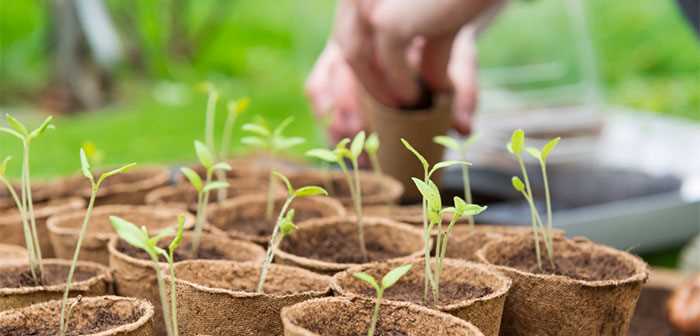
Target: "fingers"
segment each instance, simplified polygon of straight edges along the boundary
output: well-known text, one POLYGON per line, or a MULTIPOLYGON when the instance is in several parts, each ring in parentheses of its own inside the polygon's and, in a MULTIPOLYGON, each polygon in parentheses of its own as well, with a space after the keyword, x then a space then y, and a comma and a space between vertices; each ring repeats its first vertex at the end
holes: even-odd
POLYGON ((376 55, 378 63, 389 90, 395 101, 400 106, 411 106, 419 99, 420 91, 418 84, 418 77, 415 73, 415 70, 409 64, 407 54, 407 50, 411 40, 403 40, 391 35, 384 34, 376 35, 376 55))
POLYGON ((471 130, 472 119, 478 103, 477 66, 477 57, 475 41, 475 32, 473 27, 466 26, 460 30, 454 41, 448 69, 448 76, 452 84, 454 91, 454 127, 460 134, 468 134, 471 130))
POLYGON ((321 118, 326 116, 332 108, 333 102, 331 91, 329 89, 333 82, 334 73, 342 60, 337 46, 331 40, 322 52, 314 66, 305 84, 305 93, 312 105, 312 109, 317 117, 321 118))

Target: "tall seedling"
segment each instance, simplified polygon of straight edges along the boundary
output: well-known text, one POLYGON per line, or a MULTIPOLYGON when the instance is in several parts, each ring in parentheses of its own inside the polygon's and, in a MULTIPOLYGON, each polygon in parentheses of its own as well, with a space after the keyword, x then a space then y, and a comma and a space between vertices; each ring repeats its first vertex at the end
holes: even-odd
POLYGON ((362 192, 359 173, 359 158, 365 146, 365 133, 362 131, 357 134, 351 142, 347 137, 340 141, 333 150, 323 148, 315 149, 308 151, 306 155, 331 163, 338 164, 347 180, 348 186, 352 196, 358 232, 358 240, 362 256, 364 260, 368 260, 368 256, 365 243, 364 234, 363 218, 362 199, 362 192), (345 161, 346 159, 350 161, 352 166, 352 174, 345 161), (351 148, 346 148, 349 143, 351 148))
MULTIPOLYGON (((232 100, 227 103, 227 116, 225 121, 221 143, 218 154, 218 160, 222 161, 232 156, 231 147, 234 126, 238 118, 248 107, 250 103, 250 99, 246 97, 236 100, 232 100)), ((217 190, 217 200, 221 202, 228 198, 228 188, 222 188, 217 190)), ((226 172, 219 170, 215 173, 218 181, 222 182, 226 182, 226 172)))
POLYGON ((372 276, 364 272, 360 272, 353 274, 354 277, 365 282, 374 288, 376 293, 376 300, 367 334, 367 336, 373 336, 375 333, 384 292, 389 288, 395 285, 404 275, 410 271, 413 265, 407 264, 398 267, 392 270, 383 277, 380 283, 375 280, 372 276))
POLYGON ((176 280, 174 268, 174 253, 180 245, 183 239, 184 223, 185 219, 184 216, 179 216, 177 230, 176 232, 171 228, 162 231, 151 238, 145 226, 139 229, 136 225, 118 217, 112 216, 110 219, 113 227, 121 239, 125 240, 129 244, 146 252, 151 259, 153 268, 156 273, 156 276, 167 335, 170 336, 179 336, 177 317, 176 280), (166 293, 165 282, 161 273, 161 269, 159 261, 159 256, 163 256, 167 261, 170 278, 170 297, 169 302, 166 293), (168 246, 167 251, 158 246, 159 241, 164 238, 175 235, 168 246))
POLYGON ((257 293, 262 293, 268 270, 274 258, 274 254, 285 237, 289 236, 296 228, 294 221, 294 210, 289 208, 294 199, 302 197, 326 196, 327 192, 323 188, 316 186, 306 186, 298 189, 294 189, 287 177, 277 172, 273 171, 273 175, 280 179, 285 185, 287 189, 287 197, 278 216, 268 247, 266 257, 262 264, 260 276, 257 288, 257 293))
POLYGON ((11 193, 20 213, 25 241, 28 252, 29 263, 31 274, 35 284, 40 285, 43 271, 42 260, 42 255, 37 233, 36 220, 33 207, 30 172, 30 144, 48 129, 54 129, 51 115, 36 129, 30 132, 25 125, 10 115, 6 113, 6 121, 10 127, 0 127, 0 131, 11 135, 17 138, 21 141, 23 148, 23 154, 21 180, 21 196, 17 196, 16 192, 9 182, 3 177, 3 182, 11 193))
POLYGON ((202 232, 206 218, 206 211, 209 200, 209 195, 211 191, 220 189, 229 188, 229 183, 220 181, 212 181, 213 174, 218 171, 230 171, 231 167, 228 163, 224 162, 215 163, 215 159, 211 151, 201 142, 195 140, 194 144, 196 154, 201 164, 206 170, 204 182, 194 170, 183 166, 180 170, 193 186, 198 193, 197 210, 194 235, 192 240, 191 253, 193 257, 197 257, 201 238, 202 232))
POLYGON ((61 305, 59 336, 66 335, 67 321, 68 317, 66 313, 69 292, 71 288, 74 274, 78 261, 81 248, 88 226, 92 213, 96 197, 100 187, 107 178, 125 172, 136 164, 134 163, 129 164, 102 174, 95 182, 86 153, 81 147, 80 152, 81 173, 89 180, 91 187, 91 194, 82 224, 80 230, 70 269, 68 275, 61 305))
MULTIPOLYGON (((437 207, 433 203, 434 209, 429 209, 428 200, 424 197, 422 202, 423 206, 423 220, 424 232, 423 236, 424 242, 425 277, 424 290, 424 302, 427 302, 429 289, 433 287, 433 293, 436 293, 437 284, 435 282, 430 264, 430 259, 431 241, 430 237, 432 230, 435 225, 442 225, 442 219, 434 217, 437 210, 437 216, 440 216, 441 205, 437 207)), ((401 142, 419 161, 423 169, 424 173, 422 181, 425 184, 437 187, 431 180, 431 176, 436 172, 443 168, 456 165, 469 165, 469 163, 464 161, 455 161, 451 160, 439 162, 431 167, 427 160, 407 141, 402 138, 401 142)))
POLYGON ((540 150, 531 147, 525 148, 525 134, 523 130, 519 129, 513 132, 510 143, 507 146, 508 151, 515 156, 521 171, 524 181, 516 176, 512 178, 512 184, 515 190, 521 193, 526 200, 529 206, 531 214, 531 222, 538 266, 542 270, 542 261, 540 243, 540 234, 542 235, 549 261, 552 266, 554 265, 553 248, 551 204, 549 185, 547 179, 546 161, 550 153, 556 146, 560 140, 559 137, 550 141, 540 150), (535 205, 529 177, 522 155, 523 151, 527 152, 538 160, 542 168, 546 196, 548 223, 546 229, 535 205))
MULTIPOLYGON (((433 138, 434 142, 459 153, 461 160, 466 160, 466 154, 468 149, 471 145, 477 139, 477 135, 472 135, 461 142, 449 136, 437 136, 433 138)), ((461 165, 464 194, 464 200, 468 203, 472 203, 472 195, 470 183, 469 169, 469 165, 461 165)), ((468 216, 467 219, 469 224, 473 227, 474 223, 474 216, 468 216)))
MULTIPOLYGON (((241 139, 243 144, 254 146, 268 151, 272 156, 306 142, 302 137, 288 137, 283 134, 286 128, 293 122, 293 118, 289 117, 272 130, 263 119, 256 123, 243 124, 242 129, 252 134, 241 139)), ((267 201, 265 215, 266 220, 270 222, 273 218, 274 204, 274 176, 272 171, 270 171, 268 182, 267 201)))

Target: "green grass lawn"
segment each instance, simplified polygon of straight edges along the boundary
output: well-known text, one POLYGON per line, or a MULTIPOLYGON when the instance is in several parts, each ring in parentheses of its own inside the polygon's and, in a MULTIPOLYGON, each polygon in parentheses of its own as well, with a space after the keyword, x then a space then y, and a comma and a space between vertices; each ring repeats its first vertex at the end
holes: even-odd
MULTIPOLYGON (((229 15, 222 15, 210 46, 189 63, 166 61, 157 46, 157 36, 162 33, 157 24, 162 18, 155 2, 137 1, 142 12, 138 25, 150 40, 148 59, 154 69, 151 78, 124 68, 117 74, 118 96, 115 103, 99 111, 91 111, 75 117, 61 117, 56 120, 57 129, 34 144, 32 162, 34 175, 46 177, 70 173, 79 169, 78 149, 84 141, 93 141, 105 154, 107 164, 130 162, 145 163, 193 160, 192 141, 203 137, 205 97, 191 89, 201 80, 210 80, 220 84, 225 97, 251 96, 253 103, 250 110, 243 119, 249 120, 253 114, 263 115, 274 123, 291 114, 297 118, 289 132, 310 139, 302 150, 324 142, 315 126, 302 90, 305 77, 325 42, 333 15, 333 2, 320 0, 289 0, 267 1, 237 0, 229 9, 229 15), (154 88, 164 81, 179 83, 185 89, 175 93, 181 104, 166 104, 154 97, 154 88)), ((671 1, 585 0, 603 89, 608 102, 660 113, 700 120, 700 44, 671 1)), ((553 60, 562 61, 570 69, 563 81, 577 81, 581 75, 576 65, 576 45, 560 0, 518 1, 480 40, 480 62, 485 67, 533 63, 553 60)), ((36 125, 40 120, 31 99, 18 99, 11 92, 35 92, 46 83, 49 65, 44 44, 46 23, 40 1, 7 1, 0 6, 0 101, 0 110, 18 114, 20 118, 36 125)), ((0 135, 0 155, 19 156, 19 143, 0 135)), ((662 264, 674 263, 675 256, 673 251, 648 259, 662 264)), ((216 3, 209 0, 191 2, 197 6, 191 19, 196 22, 201 9, 216 3)), ((107 1, 112 6, 123 6, 125 2, 107 1)), ((17 174, 16 161, 10 173, 17 174)), ((224 120, 221 107, 218 120, 224 120)))

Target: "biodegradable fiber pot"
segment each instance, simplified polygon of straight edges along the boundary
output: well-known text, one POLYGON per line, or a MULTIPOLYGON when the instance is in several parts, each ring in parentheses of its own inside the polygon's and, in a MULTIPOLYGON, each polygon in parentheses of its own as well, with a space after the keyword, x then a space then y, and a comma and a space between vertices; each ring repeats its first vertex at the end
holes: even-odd
MULTIPOLYGON (((110 216, 117 216, 146 227, 150 233, 154 233, 169 227, 176 227, 179 215, 185 215, 185 229, 191 228, 194 224, 194 216, 178 208, 150 206, 116 205, 107 205, 94 208, 86 236, 81 247, 80 260, 97 262, 105 265, 109 265, 109 253, 107 247, 110 238, 115 235, 110 220, 110 216)), ((72 259, 76 246, 79 234, 85 215, 85 210, 80 210, 49 218, 47 224, 52 245, 57 257, 63 259, 72 259)))
MULTIPOLYGON (((481 264, 473 263, 451 259, 445 259, 440 288, 440 300, 436 306, 431 302, 428 307, 447 313, 471 323, 481 330, 487 336, 498 336, 501 323, 501 319, 506 296, 511 285, 511 280, 481 264)), ((400 301, 423 305, 424 273, 424 259, 405 259, 378 263, 367 264, 351 268, 334 276, 331 285, 332 289, 337 295, 349 297, 360 297, 371 299, 375 296, 375 289, 364 282, 358 280, 352 275, 358 272, 365 272, 378 279, 392 270, 404 264, 412 264, 413 268, 392 287, 386 290, 383 298, 388 301, 400 301)))
MULTIPOLYGON (((69 300, 68 305, 75 304, 67 327, 67 336, 73 336, 77 335, 86 336, 153 336, 153 325, 154 307, 148 301, 114 296, 100 296, 98 297, 84 297, 77 303, 75 298, 69 300)), ((41 336, 51 336, 58 335, 60 323, 61 300, 54 300, 15 310, 0 313, 0 334, 4 336, 24 336, 28 335, 41 336)))
MULTIPOLYGON (((148 299, 156 308, 155 327, 158 335, 164 335, 165 329, 162 317, 156 277, 151 261, 146 253, 130 246, 122 240, 115 236, 110 241, 108 247, 110 255, 110 266, 113 270, 115 281, 115 288, 118 295, 148 299)), ((205 233, 202 237, 199 254, 199 259, 221 259, 240 262, 262 262, 265 256, 265 250, 259 246, 249 242, 232 240, 225 236, 205 233)), ((175 262, 192 258, 189 253, 191 246, 192 233, 186 232, 181 245, 175 255, 175 262)), ((170 241, 164 240, 160 243, 165 248, 170 241)), ((161 259, 161 267, 167 267, 165 260, 161 259)))
POLYGON ((16 260, 22 261, 27 259, 28 256, 26 248, 16 245, 0 244, 0 263, 10 262, 14 262, 16 260))
MULTIPOLYGON (((61 298, 65 289, 65 282, 71 265, 70 261, 50 259, 43 261, 44 273, 43 286, 35 286, 33 282, 27 262, 19 262, 0 264, 0 311, 28 306, 37 303, 61 298)), ((99 264, 88 262, 78 262, 70 294, 72 296, 96 296, 110 294, 112 287, 112 279, 109 269, 99 264)))
MULTIPOLYGON (((226 232, 233 238, 246 240, 267 246, 278 215, 285 200, 283 197, 276 197, 273 219, 269 221, 265 219, 265 214, 267 203, 266 195, 247 195, 210 205, 208 209, 208 222, 215 228, 226 232)), ((309 198, 298 198, 293 201, 289 209, 295 209, 295 222, 300 223, 307 220, 345 215, 345 208, 337 201, 328 197, 313 197, 309 198)))
MULTIPOLYGON (((100 205, 118 204, 121 205, 141 205, 145 204, 145 198, 147 193, 157 188, 168 184, 171 180, 171 175, 170 171, 167 167, 153 166, 137 166, 124 173, 118 174, 105 180, 98 192, 95 204, 100 205)), ((89 181, 81 174, 77 174, 57 183, 66 195, 79 196, 88 199, 91 193, 89 181)), ((99 176, 100 172, 94 174, 99 176)))
POLYGON ((364 214, 368 216, 389 218, 404 223, 419 226, 423 226, 423 211, 422 204, 400 205, 381 205, 369 206, 364 208, 364 214))
MULTIPOLYGON (((369 326, 375 302, 365 299, 340 297, 338 298, 327 298, 311 300, 284 308, 281 315, 284 326, 285 336, 348 336, 365 335, 369 326)), ((377 326, 376 335, 389 336, 393 335, 400 336, 481 336, 485 335, 473 325, 450 315, 405 302, 382 303, 380 310, 380 315, 377 326)))
POLYGON ((271 265, 264 287, 264 293, 255 293, 261 270, 259 264, 222 261, 182 261, 174 266, 177 279, 178 320, 180 331, 183 335, 192 335, 198 333, 204 333, 214 335, 238 335, 243 336, 270 335, 282 335, 283 330, 280 315, 282 308, 304 301, 329 295, 329 278, 299 268, 281 265, 271 265))
POLYGON ((410 178, 424 175, 420 162, 403 145, 399 139, 404 138, 424 156, 431 164, 442 160, 445 148, 433 142, 434 135, 446 134, 452 123, 452 97, 448 95, 435 96, 433 106, 427 109, 419 110, 403 110, 386 107, 365 93, 360 100, 362 110, 372 130, 377 133, 382 145, 379 149, 378 157, 384 173, 395 178, 403 184, 405 190, 404 199, 419 199, 419 194, 410 178))
POLYGON ((278 263, 301 267, 318 273, 331 275, 357 265, 369 262, 386 260, 409 256, 420 256, 423 252, 423 239, 421 231, 409 225, 396 222, 388 219, 367 217, 363 219, 364 227, 365 243, 368 254, 369 260, 363 260, 360 250, 357 227, 354 217, 332 217, 301 223, 292 235, 284 239, 276 255, 278 263))
POLYGON ((608 335, 613 336, 626 335, 643 284, 648 276, 647 265, 636 256, 582 239, 568 239, 557 235, 554 240, 554 250, 556 271, 553 275, 545 254, 542 265, 549 270, 545 274, 538 270, 534 249, 534 242, 531 235, 521 235, 489 243, 476 254, 481 261, 492 265, 514 281, 507 299, 503 318, 502 335, 608 335))
MULTIPOLYGON (((353 205, 352 197, 346 177, 341 170, 332 170, 328 171, 312 169, 308 169, 290 175, 289 178, 292 185, 297 186, 315 185, 320 186, 326 189, 330 196, 340 201, 347 209, 352 209, 353 205)), ((392 204, 396 203, 400 198, 404 190, 402 184, 395 179, 387 175, 378 175, 371 172, 363 171, 359 172, 361 186, 362 202, 364 206, 372 206, 392 204)))
MULTIPOLYGON (((49 232, 47 228, 47 219, 52 216, 79 210, 85 208, 85 200, 78 198, 63 198, 34 204, 34 209, 38 236, 43 258, 50 258, 55 256, 49 237, 49 232)), ((20 213, 14 204, 6 208, 0 209, 0 243, 25 246, 24 233, 20 213)))

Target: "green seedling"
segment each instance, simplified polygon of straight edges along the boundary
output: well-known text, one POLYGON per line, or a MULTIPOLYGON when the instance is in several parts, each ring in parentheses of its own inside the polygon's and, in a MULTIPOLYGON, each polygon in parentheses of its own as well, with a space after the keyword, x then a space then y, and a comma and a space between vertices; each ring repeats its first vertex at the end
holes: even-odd
POLYGON ((61 305, 60 322, 59 335, 64 336, 66 333, 67 323, 66 323, 68 315, 66 312, 69 292, 71 288, 74 274, 78 261, 82 243, 85 237, 94 206, 96 197, 100 187, 107 178, 125 172, 136 164, 132 163, 107 172, 100 175, 96 181, 91 171, 91 167, 85 150, 81 147, 80 152, 81 173, 89 180, 91 187, 91 194, 82 224, 79 233, 79 235, 68 275, 61 305))
POLYGON ((177 317, 176 282, 176 277, 174 269, 174 253, 182 242, 183 236, 185 217, 180 215, 178 219, 177 232, 170 228, 163 230, 153 237, 150 236, 145 226, 139 229, 136 225, 118 217, 112 216, 110 220, 119 237, 134 247, 144 250, 149 256, 152 262, 152 266, 155 271, 163 313, 166 330, 168 336, 179 336, 177 317), (169 303, 166 293, 165 282, 161 273, 161 269, 159 261, 159 256, 163 256, 167 261, 170 278, 170 295, 169 303), (167 251, 159 247, 158 244, 163 238, 174 236, 169 245, 167 251))
MULTIPOLYGON (((276 128, 271 129, 263 119, 258 122, 242 125, 242 129, 252 134, 241 139, 242 144, 254 146, 266 150, 273 156, 281 152, 304 143, 304 139, 300 137, 288 137, 283 134, 286 128, 293 122, 294 118, 290 117, 282 121, 276 128)), ((265 218, 269 221, 273 220, 274 202, 274 176, 271 170, 269 177, 265 218)))
POLYGON ((211 152, 215 152, 215 136, 214 132, 215 122, 216 107, 220 96, 218 89, 212 84, 208 82, 202 84, 203 88, 207 93, 207 103, 205 117, 205 143, 208 148, 211 152))
POLYGON ((376 293, 376 299, 370 324, 367 334, 369 336, 373 336, 375 332, 379 316, 382 301, 384 293, 387 289, 393 286, 407 273, 412 269, 413 264, 406 264, 392 270, 383 277, 380 284, 369 274, 362 272, 355 273, 353 276, 358 279, 367 283, 375 289, 376 293))
MULTIPOLYGON (((423 220, 424 232, 423 236, 424 242, 425 274, 424 295, 424 302, 427 303, 429 290, 432 286, 433 293, 436 293, 437 287, 432 272, 430 264, 431 234, 432 230, 435 225, 442 225, 442 219, 438 221, 436 216, 440 217, 441 205, 437 208, 433 203, 433 210, 429 209, 428 199, 423 197, 422 206, 423 204, 423 220)), ((470 165, 465 161, 457 161, 451 160, 439 162, 431 167, 427 160, 406 140, 402 138, 400 142, 419 160, 424 172, 422 182, 429 186, 434 184, 431 180, 431 176, 441 169, 457 165, 470 165)), ((437 194, 439 195, 439 190, 437 194)))
MULTIPOLYGON (((463 142, 459 142, 458 140, 448 136, 437 136, 433 138, 434 142, 459 153, 461 160, 466 160, 466 154, 468 149, 473 143, 477 139, 477 135, 472 135, 464 140, 463 142)), ((472 195, 470 183, 469 169, 469 165, 461 165, 462 173, 462 177, 464 193, 464 200, 468 203, 472 203, 472 195)), ((475 222, 473 216, 468 216, 467 219, 472 228, 475 222)))
POLYGON ((371 163, 373 171, 377 175, 382 175, 382 169, 380 163, 378 159, 378 152, 380 145, 380 141, 378 135, 375 133, 371 133, 367 138, 365 144, 365 152, 367 153, 371 163))
MULTIPOLYGON (((228 112, 224 126, 222 139, 218 157, 220 161, 228 158, 232 155, 231 150, 231 143, 233 135, 233 130, 235 123, 240 115, 245 112, 250 104, 250 100, 247 96, 238 100, 233 100, 228 102, 227 107, 228 112)), ((228 198, 228 188, 222 188, 217 191, 218 202, 221 202, 228 198)), ((226 182, 226 174, 224 171, 218 170, 215 174, 218 181, 226 182)))
POLYGON ((285 237, 289 236, 296 228, 294 221, 294 210, 289 208, 294 199, 302 197, 327 196, 327 192, 323 188, 316 186, 307 186, 296 189, 293 187, 287 177, 280 173, 273 171, 272 174, 283 182, 287 189, 287 197, 281 209, 268 246, 266 257, 262 264, 260 276, 257 288, 257 293, 262 293, 268 270, 274 258, 274 254, 285 237))
MULTIPOLYGON (((468 216, 474 216, 486 210, 486 207, 466 203, 465 201, 458 197, 454 198, 455 207, 443 208, 441 198, 440 192, 436 184, 430 178, 426 182, 417 178, 412 178, 413 181, 421 194, 426 205, 429 228, 437 227, 436 244, 436 255, 434 261, 428 253, 426 260, 426 268, 431 272, 426 272, 426 276, 430 276, 433 278, 427 283, 432 284, 433 302, 437 303, 439 301, 440 289, 440 282, 448 240, 454 226, 459 219, 468 216), (442 219, 444 214, 450 214, 452 218, 446 230, 443 230, 442 219)), ((426 302, 428 298, 424 298, 426 302)))
MULTIPOLYGON (((552 211, 551 197, 548 179, 547 168, 546 164, 550 154, 558 144, 562 138, 558 137, 553 139, 552 139, 545 144, 541 150, 533 147, 526 148, 526 151, 534 158, 538 160, 543 178, 545 193, 546 210, 547 220, 547 229, 551 232, 553 228, 552 211)), ((549 235, 549 246, 553 245, 551 235, 549 235)))
MULTIPOLYGON (((546 164, 546 159, 554 148, 558 143, 560 139, 555 139, 551 141, 544 147, 542 151, 532 148, 525 148, 525 134, 523 130, 519 129, 514 131, 511 137, 511 141, 507 145, 508 151, 513 154, 518 162, 524 182, 517 176, 512 178, 512 184, 515 190, 521 193, 526 200, 529 206, 531 214, 531 222, 538 266, 542 271, 542 261, 540 245, 540 233, 543 239, 550 263, 554 265, 553 252, 553 240, 551 227, 545 228, 535 205, 529 177, 522 155, 523 151, 526 151, 540 160, 541 165, 546 164)), ((545 166, 543 178, 546 186, 546 194, 549 195, 549 191, 545 166)), ((551 212, 551 203, 547 195, 548 211, 551 212)), ((551 218, 551 214, 547 215, 551 218)))
POLYGON ((52 118, 50 115, 38 128, 30 132, 26 126, 9 114, 6 114, 6 121, 10 127, 0 127, 0 132, 6 133, 15 137, 21 141, 23 149, 23 154, 21 178, 21 192, 19 197, 9 182, 5 179, 3 174, 3 182, 11 193, 13 198, 17 205, 21 218, 26 247, 28 251, 28 257, 31 274, 35 284, 41 285, 41 276, 43 272, 42 255, 37 232, 36 219, 33 206, 30 172, 30 146, 32 142, 40 136, 48 129, 53 129, 52 118))
POLYGON ((194 143, 196 154, 201 165, 206 169, 204 181, 195 171, 189 168, 183 166, 180 170, 193 186, 198 194, 197 209, 195 227, 192 243, 192 248, 191 253, 193 257, 197 257, 201 238, 202 232, 206 218, 206 211, 209 200, 210 191, 228 188, 229 183, 221 181, 212 181, 213 175, 218 171, 230 171, 231 167, 228 163, 224 162, 215 163, 215 159, 211 151, 202 142, 196 141, 194 143))
POLYGON ((326 162, 338 164, 346 178, 351 194, 353 201, 353 206, 355 213, 358 232, 358 240, 362 256, 364 260, 368 260, 368 256, 365 243, 363 221, 362 196, 362 192, 359 173, 359 158, 365 146, 365 133, 362 131, 357 134, 352 141, 347 138, 341 140, 336 146, 334 150, 322 148, 310 150, 305 155, 316 158, 326 162), (345 161, 346 159, 351 162, 352 170, 351 174, 345 161), (347 148, 348 144, 350 144, 350 148, 347 148))

